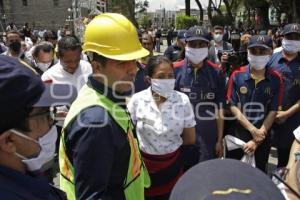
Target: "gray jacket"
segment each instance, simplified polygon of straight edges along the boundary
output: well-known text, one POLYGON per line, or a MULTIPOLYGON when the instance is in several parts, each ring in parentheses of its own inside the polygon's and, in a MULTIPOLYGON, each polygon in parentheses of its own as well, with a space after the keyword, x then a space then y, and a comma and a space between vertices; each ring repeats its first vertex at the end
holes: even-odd
MULTIPOLYGON (((216 54, 215 49, 216 51, 215 46, 215 42, 213 39, 210 43, 210 45, 208 53, 208 59, 214 63, 216 63, 216 54)), ((234 49, 232 48, 232 44, 227 42, 224 42, 223 40, 223 50, 230 50, 234 49)))

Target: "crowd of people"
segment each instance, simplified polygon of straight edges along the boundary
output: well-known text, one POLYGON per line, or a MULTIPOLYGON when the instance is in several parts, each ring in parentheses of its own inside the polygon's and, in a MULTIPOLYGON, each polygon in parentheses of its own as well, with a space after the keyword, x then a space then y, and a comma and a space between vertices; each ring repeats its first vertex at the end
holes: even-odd
POLYGON ((42 38, 36 37, 26 23, 22 30, 17 30, 13 23, 8 26, 1 48, 0 65, 0 110, 2 114, 0 122, 0 199, 86 199, 141 200, 196 199, 201 196, 205 199, 300 199, 300 193, 300 127, 300 24, 291 23, 275 31, 232 30, 221 25, 215 25, 210 30, 203 26, 194 26, 184 30, 177 30, 177 37, 172 45, 172 33, 168 33, 168 46, 163 55, 159 55, 162 34, 158 31, 139 31, 123 14, 105 13, 95 17, 86 27, 83 43, 71 33, 59 35, 53 31, 44 31, 42 38), (279 175, 274 175, 278 189, 267 175, 269 154, 272 146, 277 148, 278 167, 279 175), (49 184, 53 179, 58 166, 60 179, 59 189, 49 184), (228 157, 242 162, 228 161, 228 157), (262 187, 258 187, 258 182, 263 182, 262 187))

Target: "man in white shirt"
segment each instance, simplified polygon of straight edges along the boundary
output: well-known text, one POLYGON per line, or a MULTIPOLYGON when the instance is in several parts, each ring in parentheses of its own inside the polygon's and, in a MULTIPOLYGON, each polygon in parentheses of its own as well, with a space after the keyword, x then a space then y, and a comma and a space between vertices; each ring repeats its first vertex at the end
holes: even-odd
POLYGON ((63 38, 58 42, 58 54, 59 62, 47 70, 42 76, 42 80, 47 82, 60 83, 69 84, 74 86, 77 88, 78 92, 85 83, 88 77, 92 72, 92 68, 90 64, 80 58, 82 50, 81 45, 77 38, 71 36, 67 36, 63 38))
MULTIPOLYGON (((87 81, 88 77, 92 72, 92 67, 87 61, 81 60, 81 56, 82 50, 81 45, 79 41, 76 37, 71 36, 67 36, 63 38, 58 42, 58 50, 57 54, 59 59, 58 63, 54 65, 46 71, 43 74, 41 78, 44 82, 62 84, 67 84, 75 86, 78 92, 87 81)), ((55 117, 58 122, 57 124, 58 128, 58 132, 60 132, 65 117, 68 111, 68 107, 63 106, 56 107, 57 113, 55 117)))

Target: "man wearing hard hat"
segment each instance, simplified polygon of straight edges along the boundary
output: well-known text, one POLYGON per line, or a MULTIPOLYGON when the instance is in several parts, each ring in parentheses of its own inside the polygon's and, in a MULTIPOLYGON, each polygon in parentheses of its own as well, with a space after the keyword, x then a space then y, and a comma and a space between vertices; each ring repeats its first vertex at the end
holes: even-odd
POLYGON ((130 90, 136 73, 136 59, 147 56, 150 53, 140 45, 136 29, 128 19, 119 14, 105 13, 94 18, 87 27, 85 33, 83 51, 87 53, 93 69, 93 75, 89 77, 87 84, 83 86, 76 100, 72 105, 66 118, 61 139, 59 159, 61 175, 60 180, 60 186, 67 194, 69 199, 85 199, 144 200, 144 187, 149 186, 149 176, 142 162, 136 139, 136 135, 128 113, 126 109, 124 94, 130 90))

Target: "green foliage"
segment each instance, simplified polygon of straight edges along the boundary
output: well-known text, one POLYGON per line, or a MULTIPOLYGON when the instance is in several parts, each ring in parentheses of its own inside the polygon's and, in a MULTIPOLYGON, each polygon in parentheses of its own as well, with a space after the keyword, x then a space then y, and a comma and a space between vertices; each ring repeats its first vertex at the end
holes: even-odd
POLYGON ((193 26, 198 24, 198 22, 196 18, 195 17, 187 16, 183 14, 180 14, 176 16, 176 29, 187 29, 193 26))
POLYGON ((140 27, 141 27, 145 29, 149 28, 150 26, 151 28, 152 23, 149 17, 145 14, 144 14, 139 18, 138 22, 140 27))
POLYGON ((149 4, 148 0, 143 0, 145 1, 140 0, 138 1, 136 1, 135 5, 135 9, 137 13, 141 13, 146 11, 149 6, 149 4))

